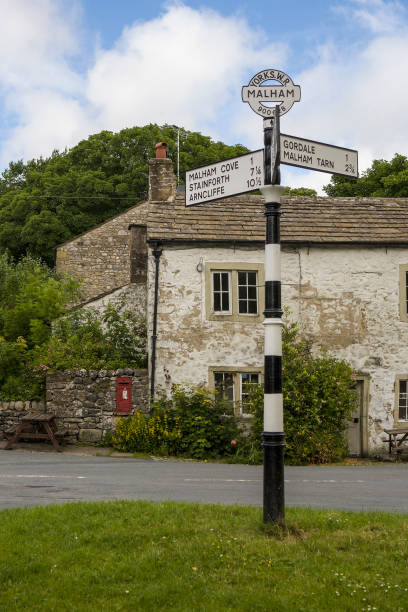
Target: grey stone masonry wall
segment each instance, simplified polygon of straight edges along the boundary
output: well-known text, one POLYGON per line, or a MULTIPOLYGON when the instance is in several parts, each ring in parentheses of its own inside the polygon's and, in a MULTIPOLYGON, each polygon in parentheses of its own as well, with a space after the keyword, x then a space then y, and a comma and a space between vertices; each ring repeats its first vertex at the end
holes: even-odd
POLYGON ((175 201, 177 181, 174 173, 172 159, 165 158, 149 160, 149 202, 142 202, 96 227, 58 246, 56 250, 56 268, 59 273, 66 273, 80 281, 84 293, 82 303, 101 297, 129 284, 145 285, 147 273, 147 234, 148 212, 152 202, 156 205, 160 202, 171 203, 175 201))
POLYGON ((177 180, 174 173, 172 160, 168 158, 155 159, 149 159, 149 201, 170 202, 174 202, 176 197, 177 180))
POLYGON ((131 233, 129 229, 129 225, 146 223, 148 203, 142 203, 135 206, 100 225, 58 247, 56 251, 56 268, 59 273, 66 273, 81 281, 84 292, 84 301, 97 297, 110 292, 131 282, 131 233))
POLYGON ((0 439, 5 439, 5 432, 15 428, 19 423, 22 417, 31 412, 45 412, 45 401, 12 401, 10 402, 0 402, 0 439))
POLYGON ((89 371, 81 370, 51 373, 47 375, 46 394, 46 412, 55 414, 59 430, 65 430, 69 432, 67 439, 70 442, 80 441, 85 442, 98 442, 106 433, 115 431, 117 419, 124 418, 116 415, 116 377, 128 376, 132 378, 132 411, 148 411, 148 375, 147 370, 122 369, 114 371, 89 371))

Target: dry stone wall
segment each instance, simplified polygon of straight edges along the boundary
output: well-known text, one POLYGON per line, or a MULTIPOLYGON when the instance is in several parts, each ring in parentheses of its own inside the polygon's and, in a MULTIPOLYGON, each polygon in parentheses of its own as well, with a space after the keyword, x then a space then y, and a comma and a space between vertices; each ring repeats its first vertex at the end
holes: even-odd
POLYGON ((12 401, 10 402, 0 402, 0 439, 5 439, 5 432, 15 428, 20 422, 22 417, 31 412, 45 412, 45 401, 12 401))
POLYGON ((97 442, 108 432, 114 433, 117 419, 124 417, 115 415, 116 409, 116 378, 124 376, 132 377, 132 411, 148 411, 148 379, 147 370, 122 369, 114 371, 89 371, 81 370, 51 373, 47 375, 47 389, 46 396, 47 412, 56 414, 58 429, 68 431, 68 441, 97 442))

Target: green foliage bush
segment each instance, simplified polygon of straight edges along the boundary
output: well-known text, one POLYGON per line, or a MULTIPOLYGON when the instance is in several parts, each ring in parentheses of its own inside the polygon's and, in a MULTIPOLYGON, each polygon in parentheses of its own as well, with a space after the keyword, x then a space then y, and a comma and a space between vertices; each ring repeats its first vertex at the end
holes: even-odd
POLYGON ((110 304, 100 313, 91 308, 78 309, 55 322, 51 338, 46 344, 38 347, 32 356, 37 367, 53 371, 80 368, 96 370, 101 369, 114 369, 126 367, 143 368, 147 367, 146 342, 146 328, 145 321, 126 308, 123 302, 116 305, 110 304))
POLYGON ((0 399, 5 400, 18 399, 22 400, 37 399, 43 392, 44 373, 33 364, 33 352, 39 345, 43 345, 50 339, 52 322, 66 312, 66 307, 78 292, 78 284, 67 277, 58 275, 39 260, 27 256, 15 264, 6 253, 0 256, 0 399))
POLYGON ((119 450, 134 452, 143 452, 190 457, 197 459, 202 459, 227 456, 235 452, 231 442, 240 436, 236 421, 233 417, 227 415, 228 409, 224 402, 218 398, 214 398, 213 394, 208 389, 182 386, 175 386, 170 399, 162 398, 158 399, 153 403, 151 414, 147 415, 137 412, 134 416, 119 421, 113 439, 113 446, 119 450))
POLYGON ((0 256, 0 400, 31 400, 43 397, 45 382, 45 374, 49 370, 85 368, 90 369, 114 369, 123 367, 146 368, 146 333, 145 322, 129 311, 120 303, 116 306, 108 305, 101 314, 91 309, 80 309, 67 314, 67 310, 79 294, 79 285, 68 277, 57 274, 40 261, 28 256, 17 263, 13 262, 6 253, 0 256))
MULTIPOLYGON (((327 355, 316 357, 312 355, 310 342, 299 338, 297 326, 293 323, 283 327, 283 380, 284 426, 286 436, 285 461, 292 464, 325 463, 339 460, 347 454, 347 448, 344 436, 347 420, 356 404, 357 395, 353 387, 353 372, 348 364, 327 355)), ((253 462, 262 461, 261 435, 263 428, 263 387, 259 386, 250 391, 250 405, 254 418, 244 453, 251 454, 253 462)))

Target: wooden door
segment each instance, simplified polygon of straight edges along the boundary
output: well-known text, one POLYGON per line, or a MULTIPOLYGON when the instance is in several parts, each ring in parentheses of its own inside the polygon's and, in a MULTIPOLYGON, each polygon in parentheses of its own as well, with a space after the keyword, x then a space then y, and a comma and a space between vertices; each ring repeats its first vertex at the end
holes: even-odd
POLYGON ((348 424, 347 434, 346 436, 349 448, 349 456, 362 456, 362 426, 363 404, 364 380, 358 380, 355 387, 358 393, 359 402, 351 416, 351 420, 348 424))

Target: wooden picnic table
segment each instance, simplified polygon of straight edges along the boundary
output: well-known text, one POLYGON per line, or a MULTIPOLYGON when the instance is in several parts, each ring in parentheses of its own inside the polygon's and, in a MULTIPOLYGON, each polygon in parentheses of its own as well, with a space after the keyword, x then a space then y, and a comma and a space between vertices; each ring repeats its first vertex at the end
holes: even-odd
POLYGON ((5 448, 6 450, 10 450, 15 443, 19 441, 20 438, 29 439, 49 439, 57 451, 61 450, 55 435, 57 427, 55 421, 55 414, 39 413, 29 413, 23 417, 8 442, 5 448))
POLYGON ((388 436, 389 449, 389 453, 395 452, 399 455, 402 451, 402 446, 404 443, 408 443, 408 427, 404 427, 402 428, 384 429, 384 431, 388 436))

